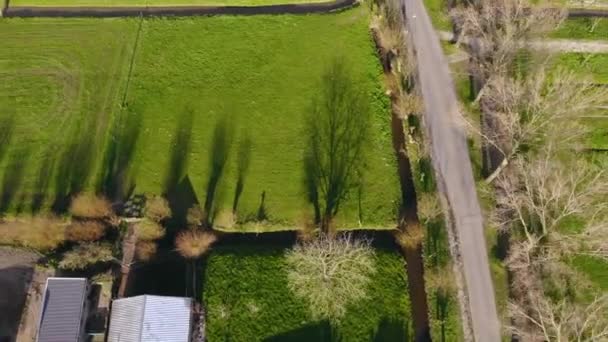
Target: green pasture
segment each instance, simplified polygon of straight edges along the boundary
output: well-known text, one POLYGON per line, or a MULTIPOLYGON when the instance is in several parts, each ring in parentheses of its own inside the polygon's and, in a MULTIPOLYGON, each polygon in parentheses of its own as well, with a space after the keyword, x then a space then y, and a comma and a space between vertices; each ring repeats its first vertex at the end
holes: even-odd
MULTIPOLYGON (((328 341, 327 333, 327 322, 313 321, 309 316, 307 304, 296 298, 288 288, 285 255, 286 249, 272 245, 249 245, 220 246, 213 250, 206 263, 205 276, 203 287, 203 300, 207 315, 207 338, 210 342, 221 341, 328 341)), ((376 272, 370 285, 367 298, 353 305, 347 311, 346 315, 334 330, 343 341, 405 341, 412 340, 409 301, 404 262, 398 251, 387 249, 376 249, 376 272)))
MULTIPOLYGON (((232 215, 238 178, 243 188, 235 210, 239 222, 264 221, 263 227, 291 227, 310 219, 311 213, 303 187, 304 117, 324 71, 334 58, 343 57, 370 98, 373 115, 370 135, 362 181, 342 207, 338 225, 352 227, 392 227, 399 193, 390 139, 388 104, 381 82, 381 71, 368 30, 368 12, 361 8, 329 15, 184 18, 149 19, 141 22, 137 19, 8 19, 0 22, 3 44, 0 54, 1 91, 0 108, 11 120, 0 121, 13 129, 5 146, 0 171, 3 205, 5 212, 27 211, 32 207, 49 208, 60 197, 77 191, 100 188, 102 171, 119 174, 128 172, 135 185, 135 192, 160 193, 169 192, 187 198, 188 206, 195 202, 203 203, 211 196, 217 225, 225 229, 235 229, 232 215), (212 176, 212 158, 226 159, 224 170, 212 176), (218 184, 212 196, 208 195, 209 183, 218 184)), ((242 229, 260 229, 254 222, 242 229)))

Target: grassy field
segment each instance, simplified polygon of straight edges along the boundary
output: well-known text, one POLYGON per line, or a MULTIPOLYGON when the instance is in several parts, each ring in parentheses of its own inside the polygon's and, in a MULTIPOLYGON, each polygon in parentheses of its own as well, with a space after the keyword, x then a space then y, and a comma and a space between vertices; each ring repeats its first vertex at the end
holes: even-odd
POLYGON ((100 6, 181 6, 198 5, 217 6, 221 5, 244 6, 254 6, 280 4, 323 2, 327 0, 10 0, 11 6, 100 6))
MULTIPOLYGON (((70 178, 68 174, 95 164, 96 160, 86 161, 89 157, 97 154, 101 149, 107 127, 118 107, 121 90, 124 86, 129 57, 135 37, 136 22, 127 20, 4 20, 0 21, 0 30, 3 34, 3 47, 0 51, 0 121, 3 143, 0 149, 1 209, 5 210, 9 207, 26 210, 44 200, 40 194, 54 194, 53 189, 61 185, 70 178), (86 136, 87 143, 79 146, 69 146, 75 136, 86 136), (59 161, 63 164, 61 171, 58 165, 59 161)), ((68 186, 75 189, 83 187, 87 177, 75 176, 68 186)))
POLYGON ((3 92, 12 95, 0 97, 0 107, 18 117, 1 173, 10 195, 4 197, 9 210, 28 208, 39 193, 53 195, 65 187, 74 190, 93 187, 101 165, 103 145, 110 123, 120 119, 135 122, 124 145, 135 146, 134 151, 120 154, 132 166, 137 192, 163 193, 168 178, 192 187, 196 201, 204 202, 211 175, 211 157, 222 153, 227 161, 220 178, 215 198, 218 225, 231 226, 222 217, 223 210, 231 212, 238 175, 240 146, 250 140, 249 165, 243 173, 244 187, 238 206, 239 218, 254 217, 263 209, 264 216, 277 225, 295 225, 310 216, 303 188, 304 115, 325 68, 342 51, 348 51, 347 60, 370 96, 373 112, 372 133, 363 185, 344 205, 338 221, 340 225, 392 226, 398 189, 390 140, 388 105, 380 80, 381 72, 369 34, 367 11, 362 8, 330 15, 230 17, 143 20, 128 88, 127 105, 119 109, 126 88, 128 71, 138 30, 138 20, 3 20, 0 24, 4 36, 0 59, 3 92), (230 147, 219 152, 213 140, 214 132, 225 137, 230 147), (191 144, 175 138, 191 135, 191 144))
POLYGON ((560 28, 551 34, 551 37, 565 39, 593 39, 604 40, 608 39, 608 18, 573 18, 565 21, 560 28))
MULTIPOLYGON (((205 274, 203 298, 207 312, 207 337, 209 341, 322 341, 326 323, 311 321, 306 304, 295 298, 287 286, 287 273, 285 268, 284 249, 274 246, 235 245, 215 248, 208 259, 205 274)), ((369 297, 351 307, 337 329, 343 341, 402 341, 411 340, 412 336, 406 339, 407 331, 411 331, 409 317, 410 313, 405 276, 404 262, 400 254, 392 250, 377 249, 376 256, 377 270, 369 289, 369 297)))

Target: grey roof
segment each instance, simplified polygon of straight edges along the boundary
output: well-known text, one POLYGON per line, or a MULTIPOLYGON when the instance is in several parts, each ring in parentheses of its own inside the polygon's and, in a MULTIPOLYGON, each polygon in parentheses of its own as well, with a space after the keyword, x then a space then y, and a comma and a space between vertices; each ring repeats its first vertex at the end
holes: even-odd
POLYGON ((192 300, 188 298, 146 295, 113 300, 108 337, 108 342, 188 342, 190 338, 191 324, 191 310, 192 300))
POLYGON ((46 284, 45 292, 43 297, 42 306, 37 337, 37 342, 77 342, 81 336, 84 306, 87 288, 87 280, 84 278, 48 278, 46 284))

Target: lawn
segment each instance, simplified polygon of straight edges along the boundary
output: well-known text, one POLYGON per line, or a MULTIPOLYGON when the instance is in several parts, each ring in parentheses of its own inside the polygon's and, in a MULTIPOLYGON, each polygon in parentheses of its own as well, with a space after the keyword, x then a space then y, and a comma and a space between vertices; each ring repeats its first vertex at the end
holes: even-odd
POLYGON ((564 21, 560 28, 551 33, 551 37, 565 39, 591 39, 604 40, 608 39, 608 18, 573 18, 564 21))
POLYGON ((260 210, 274 226, 293 227, 311 215, 303 187, 304 116, 323 72, 334 57, 344 56, 369 96, 374 111, 363 183, 344 204, 337 221, 340 226, 391 227, 394 221, 395 201, 400 197, 390 141, 388 102, 381 83, 381 71, 368 30, 368 14, 364 6, 356 9, 329 15, 230 17, 151 19, 143 21, 133 62, 132 78, 126 82, 139 22, 135 20, 55 19, 4 20, 0 23, 4 37, 0 58, 3 74, 11 81, 2 83, 1 90, 18 96, 0 98, 1 107, 16 112, 18 119, 5 163, 0 172, 13 189, 8 211, 29 206, 39 193, 54 194, 68 189, 94 188, 102 158, 103 143, 111 121, 127 117, 140 120, 128 137, 136 147, 131 161, 137 192, 162 193, 169 177, 194 192, 193 201, 204 202, 211 174, 210 159, 218 146, 212 142, 215 131, 227 140, 230 147, 222 151, 228 162, 221 175, 214 202, 218 225, 229 227, 231 219, 222 220, 233 207, 240 147, 247 139, 251 142, 249 165, 244 174, 244 185, 237 211, 240 219, 259 216, 260 210), (191 136, 191 144, 176 141, 177 131, 181 137, 191 136), (128 83, 127 106, 120 107, 128 83), (76 144, 69 127, 78 135, 76 144), (20 158, 27 148, 29 159, 20 158), (10 181, 19 178, 18 187, 10 181))
MULTIPOLYGON (((207 261, 203 291, 203 300, 207 315, 207 337, 210 342, 221 341, 322 341, 326 323, 311 321, 306 304, 295 298, 287 286, 287 272, 285 263, 284 248, 268 245, 233 245, 220 247, 213 250, 207 261)), ((369 289, 369 297, 351 307, 337 329, 343 341, 406 341, 412 338, 406 338, 407 331, 411 331, 409 318, 410 312, 403 258, 394 250, 376 249, 377 270, 369 289)))
MULTIPOLYGON (((41 194, 52 194, 55 187, 66 180, 66 169, 77 170, 76 164, 84 166, 86 156, 93 155, 100 150, 108 123, 117 109, 127 70, 128 62, 135 36, 136 22, 129 20, 88 20, 82 19, 60 20, 0 20, 0 31, 3 37, 0 52, 0 121, 3 145, 0 149, 0 187, 2 191, 0 205, 4 211, 8 207, 26 210, 43 200, 41 194), (72 135, 86 135, 89 144, 68 148, 72 135), (64 165, 62 170, 56 167, 59 161, 64 165), (79 153, 71 154, 75 149, 79 149, 79 153)), ((86 181, 80 177, 74 177, 73 188, 81 188, 86 181)))
POLYGON ((209 6, 229 5, 234 6, 255 6, 281 4, 304 3, 323 2, 329 0, 10 0, 11 6, 101 6, 190 6, 194 5, 209 6))
POLYGON ((448 10, 446 0, 423 0, 428 13, 434 26, 438 30, 442 30, 451 31, 452 29, 451 22, 448 14, 448 10))

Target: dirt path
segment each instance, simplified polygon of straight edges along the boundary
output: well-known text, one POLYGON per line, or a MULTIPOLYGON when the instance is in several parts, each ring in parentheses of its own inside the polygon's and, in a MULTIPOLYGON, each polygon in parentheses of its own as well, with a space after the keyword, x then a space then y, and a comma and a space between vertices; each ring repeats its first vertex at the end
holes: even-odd
MULTIPOLYGON (((608 40, 584 40, 562 39, 546 39, 544 40, 535 40, 528 43, 531 48, 538 50, 555 52, 586 53, 608 53, 608 40)), ((437 31, 438 38, 444 41, 452 41, 454 38, 453 32, 443 31, 437 31)))

